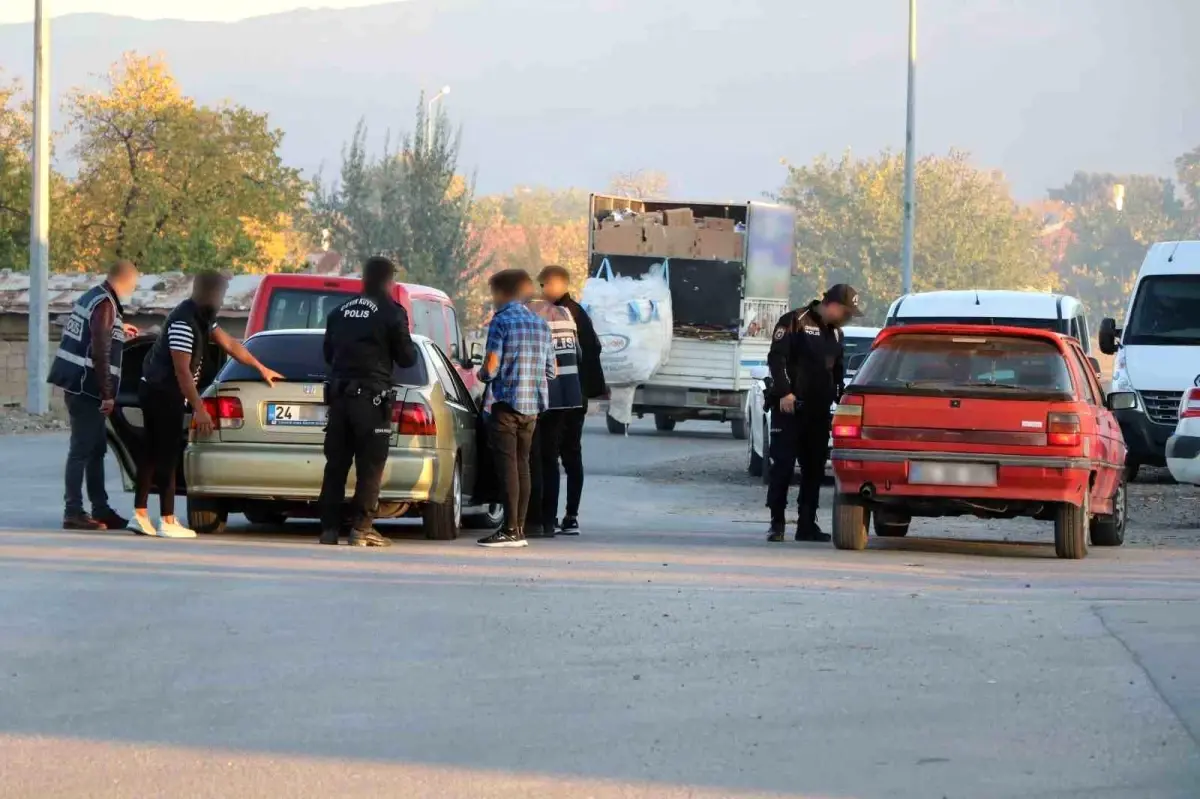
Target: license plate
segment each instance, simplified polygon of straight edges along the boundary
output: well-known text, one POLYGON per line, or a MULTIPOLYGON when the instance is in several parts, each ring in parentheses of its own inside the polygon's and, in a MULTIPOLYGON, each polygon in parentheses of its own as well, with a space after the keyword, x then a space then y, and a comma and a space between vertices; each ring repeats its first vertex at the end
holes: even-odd
POLYGON ((994 486, 997 482, 997 468, 995 464, 984 464, 941 462, 910 462, 909 471, 909 483, 925 485, 970 486, 994 486))
POLYGON ((270 426, 291 427, 311 427, 324 426, 327 421, 327 406, 312 404, 290 404, 268 403, 266 410, 266 424, 270 426))

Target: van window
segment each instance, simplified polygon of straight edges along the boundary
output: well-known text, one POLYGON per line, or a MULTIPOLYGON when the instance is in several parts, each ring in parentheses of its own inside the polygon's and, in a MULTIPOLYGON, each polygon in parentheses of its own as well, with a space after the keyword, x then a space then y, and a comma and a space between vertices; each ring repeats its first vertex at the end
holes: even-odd
POLYGON ((1200 345, 1200 275, 1163 275, 1147 277, 1139 283, 1131 312, 1122 334, 1122 344, 1127 345, 1164 345, 1183 346, 1200 345))
POLYGON ((445 319, 443 313, 444 304, 422 299, 413 298, 411 301, 413 313, 412 328, 415 333, 425 336, 434 342, 444 351, 450 351, 450 342, 446 330, 445 319))
POLYGON ((1042 340, 997 336, 902 335, 891 336, 875 348, 855 377, 854 386, 858 389, 920 393, 952 393, 964 395, 1041 395, 1070 396, 1073 392, 1068 366, 1059 349, 1050 342, 1042 340))
POLYGON ((451 306, 446 306, 445 309, 449 335, 450 339, 450 349, 445 351, 452 359, 459 360, 465 356, 460 350, 462 339, 462 333, 458 323, 455 309, 451 306))
MULTIPOLYGON (((243 343, 247 350, 264 364, 278 372, 288 381, 320 382, 326 379, 327 371, 323 350, 324 335, 312 333, 281 334, 253 336, 243 343)), ((424 386, 428 383, 424 359, 419 357, 411 367, 394 367, 393 380, 398 385, 424 386)), ((229 359, 216 377, 221 382, 249 382, 262 380, 256 370, 229 359)))
POLYGON ((291 289, 280 288, 271 291, 264 329, 268 330, 289 329, 324 329, 328 314, 343 303, 358 295, 353 292, 344 292, 321 290, 291 289))

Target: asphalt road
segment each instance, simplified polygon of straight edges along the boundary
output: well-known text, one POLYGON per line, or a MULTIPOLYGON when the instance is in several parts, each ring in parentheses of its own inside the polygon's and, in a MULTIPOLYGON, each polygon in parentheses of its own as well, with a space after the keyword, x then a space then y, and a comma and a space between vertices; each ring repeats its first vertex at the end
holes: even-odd
POLYGON ((1095 550, 1085 562, 1056 561, 1044 541, 982 542, 931 537, 876 543, 864 553, 842 553, 825 546, 764 543, 758 487, 732 469, 743 449, 720 426, 686 425, 668 437, 645 423, 623 439, 592 430, 585 444, 592 477, 584 500, 585 535, 501 553, 411 536, 385 551, 317 547, 309 525, 277 531, 236 526, 232 534, 186 542, 58 532, 63 436, 0 437, 0 797, 559 796, 621 797, 789 795, 823 799, 1031 799, 1196 799, 1200 785, 1200 548, 1165 547, 1095 550))

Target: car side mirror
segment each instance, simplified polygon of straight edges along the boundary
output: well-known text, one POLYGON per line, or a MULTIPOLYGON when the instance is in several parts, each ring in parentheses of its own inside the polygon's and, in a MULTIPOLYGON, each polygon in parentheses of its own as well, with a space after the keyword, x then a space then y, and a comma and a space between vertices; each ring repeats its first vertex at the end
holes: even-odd
POLYGON ((750 372, 749 372, 752 379, 761 381, 766 379, 770 374, 769 369, 765 366, 758 365, 751 367, 750 372))
POLYGON ((1106 318, 1102 320, 1098 333, 1098 341, 1101 352, 1107 355, 1114 355, 1121 345, 1120 343, 1121 329, 1117 328, 1115 319, 1111 318, 1106 318))
POLYGON ((483 358, 482 349, 478 342, 471 344, 468 358, 466 362, 469 367, 478 367, 483 365, 483 358))
POLYGON ((1106 405, 1110 410, 1115 411, 1130 410, 1135 408, 1137 404, 1136 394, 1133 392, 1113 392, 1108 395, 1106 399, 1106 405))
POLYGON ((1096 375, 1099 376, 1101 373, 1101 365, 1099 361, 1096 357, 1089 355, 1087 359, 1096 375))

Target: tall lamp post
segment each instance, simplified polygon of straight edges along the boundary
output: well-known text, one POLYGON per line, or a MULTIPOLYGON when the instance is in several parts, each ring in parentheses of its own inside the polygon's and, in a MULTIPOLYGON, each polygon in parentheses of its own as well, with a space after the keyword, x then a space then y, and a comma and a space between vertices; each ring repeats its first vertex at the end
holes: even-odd
POLYGON ((450 93, 450 86, 446 85, 439 92, 428 101, 427 108, 426 131, 426 151, 431 152, 433 148, 434 118, 433 114, 435 104, 450 93))
POLYGON ((915 192, 915 84, 917 41, 917 0, 909 0, 909 30, 908 53, 906 131, 905 165, 904 178, 904 213, 902 273, 903 277, 903 294, 912 293, 914 236, 916 207, 915 192))
POLYGON ((45 0, 35 0, 34 110, 30 255, 30 286, 28 314, 27 375, 28 380, 26 407, 31 414, 45 414, 49 409, 49 387, 46 381, 48 366, 49 340, 48 286, 49 222, 49 110, 50 106, 49 73, 50 44, 49 33, 49 17, 45 0))

